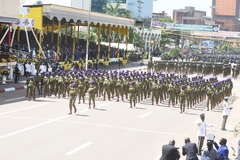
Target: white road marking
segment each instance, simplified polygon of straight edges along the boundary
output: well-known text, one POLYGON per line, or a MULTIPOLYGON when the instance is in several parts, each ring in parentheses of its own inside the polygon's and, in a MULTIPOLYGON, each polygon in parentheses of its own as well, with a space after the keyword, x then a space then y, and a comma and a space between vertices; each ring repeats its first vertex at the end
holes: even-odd
POLYGON ((67 153, 66 154, 66 155, 70 155, 88 146, 92 144, 94 142, 89 142, 85 144, 76 148, 73 150, 67 153))
POLYGON ((23 99, 27 97, 17 97, 19 98, 15 98, 6 100, 5 101, 9 102, 7 101, 12 101, 20 99, 23 99))
MULTIPOLYGON (((13 135, 27 131, 41 126, 54 122, 59 120, 67 118, 68 117, 72 115, 67 115, 65 116, 64 116, 54 119, 48 121, 35 125, 22 129, 8 134, 0 136, 0 139, 2 139, 13 135)), ((83 110, 77 113, 85 112, 89 110, 87 109, 85 110, 83 110)))
POLYGON ((139 117, 139 118, 143 118, 153 113, 151 112, 149 112, 145 114, 139 117))
POLYGON ((0 115, 2 115, 16 112, 28 109, 37 107, 45 105, 50 103, 52 102, 49 102, 45 103, 33 106, 19 109, 11 111, 0 113, 0 115))
MULTIPOLYGON (((13 135, 27 131, 41 126, 57 121, 64 119, 72 115, 67 115, 65 116, 64 116, 54 119, 48 121, 35 125, 19 130, 5 135, 0 136, 0 139, 2 139, 13 135)), ((3 113, 1 114, 0 115, 6 114, 19 111, 20 110, 24 110, 24 109, 21 109, 13 111, 3 113)), ((106 103, 98 106, 99 107, 107 105, 112 103, 114 102, 108 102, 110 103, 106 103)), ((88 111, 90 110, 88 109, 84 110, 83 110, 76 113, 77 114, 88 111)), ((34 107, 26 107, 25 109, 32 108, 34 107)), ((45 105, 46 103, 45 104, 41 104, 41 105, 45 105)), ((52 102, 47 102, 50 103, 52 102)))

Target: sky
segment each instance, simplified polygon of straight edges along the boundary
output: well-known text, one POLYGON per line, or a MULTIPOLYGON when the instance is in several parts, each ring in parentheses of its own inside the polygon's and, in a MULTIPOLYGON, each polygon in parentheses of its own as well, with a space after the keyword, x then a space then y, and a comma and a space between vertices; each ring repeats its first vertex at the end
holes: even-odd
MULTIPOLYGON (((207 12, 207 16, 211 16, 211 11, 210 7, 212 4, 212 0, 154 0, 154 3, 153 12, 158 13, 164 11, 168 13, 168 15, 172 17, 173 11, 173 9, 184 9, 186 5, 187 6, 191 6, 195 7, 196 10, 202 10, 207 12)), ((45 4, 58 4, 60 5, 71 6, 71 0, 40 0, 45 4)), ((35 0, 26 0, 24 4, 27 5, 31 5, 35 3, 37 1, 35 0)), ((146 1, 150 1, 148 0, 143 0, 146 1)))

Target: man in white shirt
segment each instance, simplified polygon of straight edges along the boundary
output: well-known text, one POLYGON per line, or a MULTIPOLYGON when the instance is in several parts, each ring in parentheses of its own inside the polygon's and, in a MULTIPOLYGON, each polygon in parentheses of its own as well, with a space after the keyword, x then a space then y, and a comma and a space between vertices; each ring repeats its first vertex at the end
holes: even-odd
POLYGON ((32 71, 32 67, 30 63, 31 62, 27 62, 25 65, 26 71, 26 76, 29 77, 31 75, 32 71))
POLYGON ((222 113, 223 117, 222 126, 221 130, 227 130, 225 128, 228 116, 229 116, 230 112, 230 111, 232 108, 231 109, 228 103, 228 97, 225 97, 223 103, 223 109, 222 113))
POLYGON ((47 68, 45 64, 44 65, 44 61, 41 66, 40 64, 39 71, 40 69, 40 73, 43 73, 47 71, 47 68))
POLYGON ((210 125, 205 122, 204 123, 205 118, 205 114, 201 114, 199 120, 197 121, 198 129, 198 155, 201 155, 201 152, 205 137, 207 136, 207 132, 206 128, 208 127, 212 127, 214 125, 210 125))

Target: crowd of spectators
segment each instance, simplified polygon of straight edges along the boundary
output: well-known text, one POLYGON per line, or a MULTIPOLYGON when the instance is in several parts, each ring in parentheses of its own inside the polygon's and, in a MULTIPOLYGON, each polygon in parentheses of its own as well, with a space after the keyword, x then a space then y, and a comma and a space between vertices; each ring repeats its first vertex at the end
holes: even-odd
MULTIPOLYGON (((56 33, 53 34, 53 43, 52 40, 52 35, 50 32, 47 36, 45 33, 42 37, 42 48, 45 54, 46 58, 47 58, 52 61, 56 61, 57 54, 59 54, 59 61, 62 62, 60 61, 72 60, 72 55, 75 55, 74 60, 79 60, 80 58, 84 60, 86 59, 86 40, 81 39, 77 40, 75 40, 75 54, 72 54, 73 48, 73 41, 74 41, 72 37, 68 35, 66 41, 65 40, 65 36, 61 35, 60 47, 60 51, 61 52, 57 53, 57 44, 58 34, 56 33)), ((12 49, 16 52, 17 51, 27 52, 30 58, 38 55, 39 48, 37 43, 31 31, 27 32, 30 46, 30 53, 28 48, 27 39, 25 31, 21 30, 20 33, 20 41, 18 44, 17 38, 17 34, 14 38, 12 49)), ((97 59, 98 49, 98 44, 94 42, 90 42, 89 47, 89 51, 88 58, 89 60, 93 59, 97 59)), ((108 58, 108 46, 102 45, 100 47, 100 59, 108 58)), ((8 52, 9 50, 7 35, 0 47, 2 52, 8 52)), ((117 58, 117 53, 118 49, 113 47, 110 47, 110 58, 117 58)), ((124 49, 120 49, 119 52, 119 57, 124 57, 126 56, 125 51, 124 49)), ((3 30, 1 34, 0 32, 0 37, 4 36, 5 30, 3 30)))

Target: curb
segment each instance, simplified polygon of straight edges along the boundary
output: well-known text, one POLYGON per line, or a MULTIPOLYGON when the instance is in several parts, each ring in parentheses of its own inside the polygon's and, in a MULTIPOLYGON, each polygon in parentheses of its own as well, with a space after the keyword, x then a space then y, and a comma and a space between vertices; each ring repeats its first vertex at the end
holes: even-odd
POLYGON ((27 88, 26 84, 25 86, 16 87, 12 87, 6 88, 0 90, 0 93, 9 92, 18 90, 25 89, 27 88))

